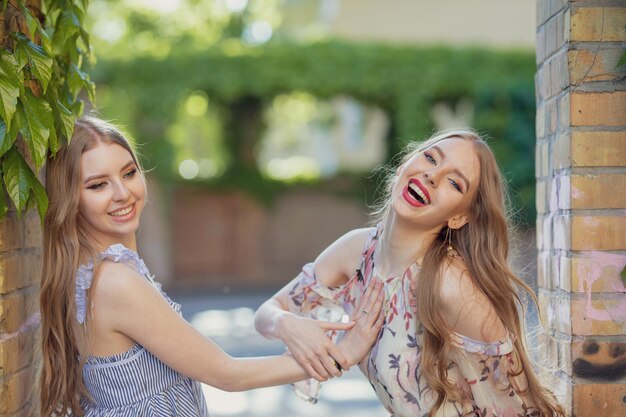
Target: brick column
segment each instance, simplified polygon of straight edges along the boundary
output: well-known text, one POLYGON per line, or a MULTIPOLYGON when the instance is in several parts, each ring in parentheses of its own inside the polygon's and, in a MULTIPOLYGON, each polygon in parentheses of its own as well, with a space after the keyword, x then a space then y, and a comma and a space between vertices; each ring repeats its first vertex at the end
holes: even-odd
POLYGON ((36 399, 35 380, 38 361, 37 349, 39 325, 38 288, 41 268, 41 235, 40 222, 35 210, 31 210, 24 218, 17 219, 14 212, 10 212, 5 219, 0 222, 0 417, 38 415, 36 399))
POLYGON ((619 274, 626 265, 626 66, 616 67, 626 45, 626 3, 622 0, 537 0, 537 59, 536 92, 537 96, 536 147, 538 279, 540 302, 548 328, 554 338, 543 338, 539 353, 550 358, 556 368, 543 376, 562 398, 574 417, 613 417, 626 416, 626 288, 619 274))

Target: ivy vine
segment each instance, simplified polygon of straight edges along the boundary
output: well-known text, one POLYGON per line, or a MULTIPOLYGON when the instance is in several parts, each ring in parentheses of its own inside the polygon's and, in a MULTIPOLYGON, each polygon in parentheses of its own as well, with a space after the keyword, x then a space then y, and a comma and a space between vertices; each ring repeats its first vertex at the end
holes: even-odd
POLYGON ((76 117, 82 113, 83 103, 78 94, 85 90, 94 101, 95 86, 82 68, 92 57, 88 34, 83 25, 88 0, 45 0, 41 1, 3 0, 0 21, 0 40, 2 44, 0 51, 0 172, 2 179, 2 191, 0 195, 0 218, 4 217, 8 210, 7 194, 13 203, 19 216, 30 208, 36 206, 42 222, 48 205, 45 189, 37 177, 37 173, 44 164, 49 154, 54 155, 62 142, 71 138, 76 117))

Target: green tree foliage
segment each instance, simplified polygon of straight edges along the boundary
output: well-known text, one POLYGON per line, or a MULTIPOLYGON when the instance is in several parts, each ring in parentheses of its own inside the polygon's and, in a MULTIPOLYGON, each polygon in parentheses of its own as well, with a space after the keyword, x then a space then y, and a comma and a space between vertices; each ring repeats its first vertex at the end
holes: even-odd
MULTIPOLYGON (((36 204, 42 222, 48 203, 44 188, 35 174, 44 164, 49 153, 54 155, 62 142, 70 138, 73 130, 75 118, 82 113, 83 104, 78 94, 85 89, 93 101, 94 95, 94 85, 83 69, 83 65, 90 57, 89 37, 83 26, 87 0, 44 0, 42 4, 21 0, 4 0, 2 4, 2 17, 7 31, 2 31, 0 57, 0 160, 3 188, 13 202, 19 214, 36 204), (26 163, 27 158, 33 161, 34 170, 26 163), (25 148, 19 145, 18 137, 22 137, 25 148)), ((8 207, 2 190, 0 194, 0 218, 6 214, 8 207)))
MULTIPOLYGON (((407 142, 429 136, 436 126, 428 117, 433 104, 444 102, 454 104, 465 97, 475 104, 474 127, 491 138, 491 144, 512 187, 515 206, 521 212, 519 218, 530 223, 534 220, 534 119, 535 115, 534 80, 535 64, 532 52, 511 52, 461 48, 405 47, 357 44, 331 41, 305 45, 299 44, 269 43, 265 46, 247 47, 237 42, 227 42, 201 51, 172 53, 166 57, 141 57, 100 61, 93 73, 100 85, 123 91, 128 103, 110 103, 127 109, 124 119, 135 128, 136 137, 149 142, 143 150, 153 166, 172 167, 173 153, 165 133, 176 117, 176 109, 190 92, 202 90, 214 105, 222 109, 225 141, 232 155, 232 164, 222 178, 207 183, 212 186, 228 186, 266 195, 277 187, 272 181, 264 178, 247 163, 249 151, 263 133, 263 120, 256 115, 277 95, 294 91, 304 91, 320 98, 329 98, 339 95, 350 95, 365 103, 384 108, 393 121, 389 141, 389 154, 393 155, 407 142)), ((161 168, 158 173, 165 177, 173 172, 161 168)))

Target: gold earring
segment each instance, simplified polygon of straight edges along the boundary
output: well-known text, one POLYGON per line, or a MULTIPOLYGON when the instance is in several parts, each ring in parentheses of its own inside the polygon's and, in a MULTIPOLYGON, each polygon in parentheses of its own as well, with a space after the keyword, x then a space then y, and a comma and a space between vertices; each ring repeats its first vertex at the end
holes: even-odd
POLYGON ((447 253, 445 253, 449 256, 459 257, 459 253, 452 247, 452 231, 449 226, 447 231, 446 229, 446 241, 448 244, 447 253))

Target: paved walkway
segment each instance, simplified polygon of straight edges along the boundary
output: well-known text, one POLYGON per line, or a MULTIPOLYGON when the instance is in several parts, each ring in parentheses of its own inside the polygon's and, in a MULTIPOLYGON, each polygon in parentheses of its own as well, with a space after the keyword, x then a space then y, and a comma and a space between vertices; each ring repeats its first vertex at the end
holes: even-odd
MULTIPOLYGON (((355 366, 351 371, 338 378, 322 384, 320 401, 314 405, 297 398, 289 385, 260 389, 239 393, 229 393, 207 386, 203 386, 211 417, 328 417, 334 415, 344 417, 385 417, 389 415, 378 401, 370 385, 355 366)), ((169 291, 170 298, 182 304, 182 311, 185 318, 202 333, 213 340, 228 353, 233 356, 245 357, 282 354, 284 347, 280 342, 268 340, 257 334, 253 327, 253 316, 255 309, 272 294, 236 295, 215 295, 169 291)))

